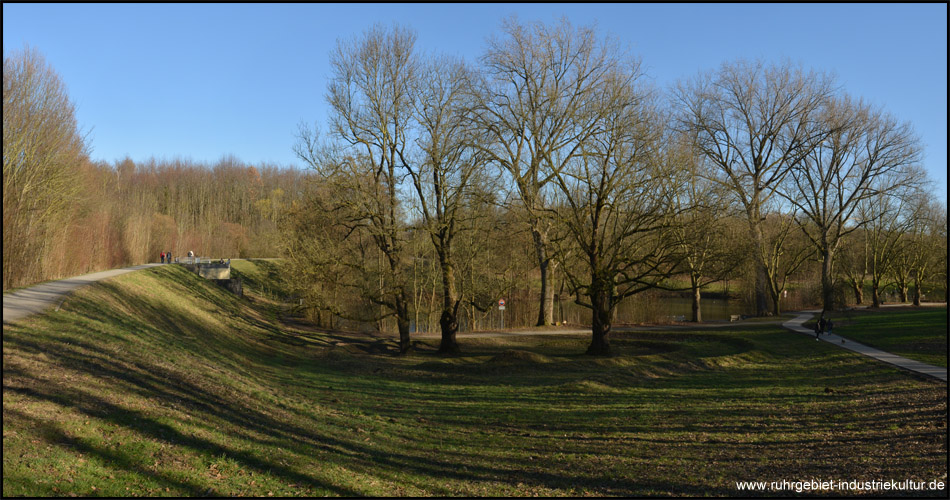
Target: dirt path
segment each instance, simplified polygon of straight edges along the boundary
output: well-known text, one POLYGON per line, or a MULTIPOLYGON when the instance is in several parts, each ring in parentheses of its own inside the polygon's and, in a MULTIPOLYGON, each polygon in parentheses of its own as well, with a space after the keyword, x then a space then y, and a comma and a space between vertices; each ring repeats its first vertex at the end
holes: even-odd
POLYGON ((60 304, 72 291, 100 280, 151 267, 163 265, 158 263, 154 263, 98 272, 44 283, 3 295, 3 324, 8 324, 45 310, 50 307, 60 304))

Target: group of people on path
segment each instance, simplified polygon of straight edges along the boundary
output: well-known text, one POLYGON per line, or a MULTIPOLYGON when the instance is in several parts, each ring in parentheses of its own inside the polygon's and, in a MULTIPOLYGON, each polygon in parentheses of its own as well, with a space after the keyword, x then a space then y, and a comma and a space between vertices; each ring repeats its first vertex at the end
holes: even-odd
MULTIPOLYGON (((161 263, 173 263, 172 256, 172 252, 160 252, 161 263)), ((194 251, 188 251, 188 257, 193 258, 194 256, 194 251)))
POLYGON ((833 322, 830 318, 826 320, 823 318, 823 312, 819 319, 816 323, 815 327, 816 341, 819 340, 819 336, 824 333, 831 334, 833 327, 833 322))

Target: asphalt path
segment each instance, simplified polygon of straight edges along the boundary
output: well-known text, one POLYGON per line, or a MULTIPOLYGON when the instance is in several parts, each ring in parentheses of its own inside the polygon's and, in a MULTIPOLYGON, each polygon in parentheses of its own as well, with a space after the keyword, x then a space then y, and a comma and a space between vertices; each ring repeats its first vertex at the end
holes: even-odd
POLYGON ((154 263, 98 272, 44 283, 3 295, 3 309, 2 318, 5 325, 58 305, 74 290, 101 280, 151 267, 163 265, 159 263, 154 263))

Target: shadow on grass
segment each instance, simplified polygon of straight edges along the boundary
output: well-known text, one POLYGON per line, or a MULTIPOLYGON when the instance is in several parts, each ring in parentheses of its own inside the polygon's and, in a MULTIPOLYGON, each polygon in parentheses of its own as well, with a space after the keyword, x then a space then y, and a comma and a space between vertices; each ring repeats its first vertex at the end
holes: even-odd
MULTIPOLYGON (((526 370, 475 374, 457 370, 433 370, 417 366, 440 358, 426 352, 407 360, 371 353, 384 339, 341 333, 294 333, 242 313, 246 305, 231 294, 182 270, 162 270, 172 291, 192 297, 207 314, 236 316, 221 324, 192 316, 163 302, 159 291, 127 295, 120 286, 103 282, 101 292, 135 315, 127 315, 89 297, 74 297, 67 312, 46 319, 35 331, 21 326, 4 330, 4 392, 57 405, 108 422, 148 439, 165 441, 202 455, 225 455, 249 469, 331 494, 353 496, 367 493, 318 476, 329 467, 340 466, 354 474, 425 488, 428 494, 454 495, 480 484, 502 483, 563 490, 586 489, 611 495, 668 494, 735 496, 734 488, 709 486, 687 474, 632 470, 616 478, 606 473, 608 465, 588 467, 581 457, 574 467, 555 457, 551 442, 534 444, 536 439, 556 440, 563 433, 573 453, 590 454, 605 462, 631 454, 623 445, 587 433, 659 434, 676 436, 704 432, 762 436, 754 442, 729 444, 734 464, 757 454, 759 444, 779 449, 824 450, 834 444, 869 445, 863 436, 785 440, 773 438, 775 433, 792 432, 837 418, 861 426, 898 425, 938 416, 940 406, 924 400, 919 408, 906 408, 907 400, 865 399, 851 402, 848 391, 825 393, 822 388, 881 368, 847 354, 796 356, 796 365, 780 367, 773 355, 762 355, 759 367, 688 366, 691 357, 721 358, 757 355, 758 341, 715 335, 671 335, 660 332, 619 336, 617 346, 639 356, 670 356, 647 363, 669 371, 659 380, 643 380, 632 365, 575 357, 560 365, 529 362, 526 370), (221 440, 198 437, 159 420, 176 418, 173 410, 190 414, 196 425, 222 433, 221 440), (464 438, 485 432, 498 436, 482 456, 444 448, 441 437, 465 450, 464 438), (39 371, 38 365, 75 371, 99 382, 83 388, 58 375, 39 371), (771 384, 796 390, 760 396, 771 405, 763 409, 747 403, 750 392, 771 384), (624 390, 641 386, 659 389, 622 395, 600 391, 594 383, 624 390), (353 437, 352 428, 374 423, 376 416, 395 420, 353 437), (162 418, 131 406, 130 397, 157 407, 162 418), (692 408, 669 399, 676 392, 689 404, 691 393, 706 407, 692 408), (807 416, 807 421, 775 420, 774 412, 807 416), (280 401, 288 395, 311 401, 304 408, 280 401), (263 386, 270 400, 249 394, 249 385, 263 386), (524 457, 508 452, 512 444, 540 456, 524 457), (535 364, 559 369, 530 375, 535 364), (734 406, 716 409, 707 406, 732 399, 734 406), (286 450, 299 465, 285 465, 286 450), (571 382, 590 382, 585 387, 560 386, 571 382), (625 420, 646 413, 643 422, 625 420)), ((66 447, 195 495, 205 493, 204 485, 150 470, 133 456, 72 437, 54 422, 29 416, 5 404, 4 413, 38 429, 66 447)), ((629 441, 645 456, 662 446, 670 449, 694 446, 686 440, 653 436, 629 441)), ((504 353, 502 345, 474 347, 467 355, 504 353)), ((800 353, 816 347, 793 338, 787 349, 800 353)), ((704 456, 677 457, 683 464, 701 467, 704 456)), ((547 356, 564 353, 565 345, 539 349, 547 356)), ((655 465, 638 459, 627 462, 649 468, 655 465)))
MULTIPOLYGON (((174 487, 183 491, 190 496, 199 496, 208 494, 208 488, 194 482, 177 479, 165 474, 151 470, 143 465, 143 463, 127 454, 101 446, 97 446, 69 435, 62 429, 50 421, 30 416, 12 409, 4 409, 4 420, 33 428, 35 432, 45 437, 49 442, 61 444, 65 447, 78 453, 97 458, 112 466, 153 479, 168 487, 174 487)), ((44 492, 49 495, 54 495, 54 490, 44 492)))
MULTIPOLYGON (((696 491, 686 484, 659 483, 568 474, 528 468, 514 460, 506 467, 473 464, 459 457, 458 461, 445 460, 452 454, 440 452, 437 458, 417 447, 398 452, 317 433, 252 409, 234 404, 155 366, 137 366, 135 370, 107 367, 105 359, 81 359, 88 356, 86 349, 46 346, 46 355, 62 366, 113 382, 123 381, 125 385, 162 406, 183 405, 212 427, 215 421, 228 422, 242 430, 242 438, 270 445, 276 444, 294 450, 298 455, 309 456, 318 449, 338 456, 337 462, 370 476, 389 475, 391 480, 399 481, 411 476, 478 482, 502 480, 555 489, 585 488, 622 492, 648 491, 652 488, 662 491, 696 491), (264 436, 255 438, 248 433, 264 436)), ((83 389, 46 380, 17 365, 5 366, 4 391, 71 409, 134 432, 145 438, 164 441, 210 456, 224 455, 251 470, 335 495, 356 496, 362 492, 332 484, 249 452, 184 433, 175 427, 158 421, 145 412, 124 407, 83 389)), ((114 466, 146 476, 194 495, 209 494, 203 485, 148 470, 144 464, 129 455, 71 437, 55 424, 22 414, 13 409, 5 409, 15 419, 30 420, 29 424, 47 435, 51 440, 79 453, 86 453, 114 466)), ((7 339, 7 348, 32 349, 36 347, 20 339, 7 339)), ((439 494, 458 493, 446 489, 439 494)))

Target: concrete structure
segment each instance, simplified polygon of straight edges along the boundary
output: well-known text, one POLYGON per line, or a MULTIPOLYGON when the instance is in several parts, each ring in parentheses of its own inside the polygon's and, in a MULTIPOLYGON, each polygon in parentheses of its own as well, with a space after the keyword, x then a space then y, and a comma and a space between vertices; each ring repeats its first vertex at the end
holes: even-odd
POLYGON ((202 277, 206 279, 221 280, 230 279, 230 263, 201 263, 197 265, 197 273, 202 277))
POLYGON ((217 280, 223 280, 230 279, 230 262, 212 262, 206 259, 197 258, 180 261, 180 265, 206 279, 217 280))

